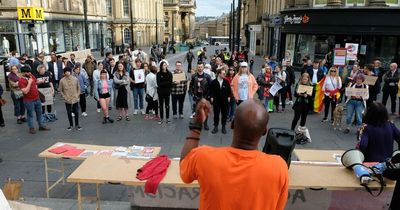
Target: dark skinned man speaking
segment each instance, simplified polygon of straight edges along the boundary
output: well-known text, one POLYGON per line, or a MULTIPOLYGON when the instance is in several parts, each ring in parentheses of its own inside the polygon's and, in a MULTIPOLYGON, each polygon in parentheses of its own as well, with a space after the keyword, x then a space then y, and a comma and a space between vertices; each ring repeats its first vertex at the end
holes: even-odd
POLYGON ((232 122, 233 134, 233 140, 231 146, 219 148, 206 146, 199 147, 200 135, 202 129, 202 125, 206 118, 211 108, 209 103, 203 99, 199 103, 196 109, 196 115, 189 125, 190 130, 181 154, 180 171, 181 178, 186 183, 190 183, 197 179, 200 186, 200 210, 208 209, 212 210, 219 209, 283 210, 288 197, 288 169, 286 164, 280 156, 265 154, 258 150, 258 145, 261 137, 267 133, 268 114, 263 106, 258 102, 251 100, 244 102, 237 108, 234 121, 232 122))

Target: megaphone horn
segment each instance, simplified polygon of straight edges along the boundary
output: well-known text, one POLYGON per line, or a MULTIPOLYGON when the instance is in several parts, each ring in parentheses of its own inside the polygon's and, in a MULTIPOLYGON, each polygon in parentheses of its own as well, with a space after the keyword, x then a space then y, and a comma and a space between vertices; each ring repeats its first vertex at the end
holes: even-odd
POLYGON ((342 164, 347 168, 351 168, 356 165, 361 164, 362 164, 364 160, 364 156, 362 152, 359 150, 355 149, 351 149, 349 150, 348 150, 342 155, 341 160, 342 164))

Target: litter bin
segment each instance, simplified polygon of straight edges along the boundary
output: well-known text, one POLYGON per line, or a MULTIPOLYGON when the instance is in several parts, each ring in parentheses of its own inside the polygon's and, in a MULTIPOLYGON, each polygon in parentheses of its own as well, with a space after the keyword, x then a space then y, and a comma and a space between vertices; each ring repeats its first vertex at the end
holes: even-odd
POLYGON ((265 144, 263 150, 264 153, 271 154, 280 155, 286 162, 289 168, 291 160, 291 155, 295 147, 295 135, 294 131, 288 129, 278 128, 270 128, 267 135, 265 144))

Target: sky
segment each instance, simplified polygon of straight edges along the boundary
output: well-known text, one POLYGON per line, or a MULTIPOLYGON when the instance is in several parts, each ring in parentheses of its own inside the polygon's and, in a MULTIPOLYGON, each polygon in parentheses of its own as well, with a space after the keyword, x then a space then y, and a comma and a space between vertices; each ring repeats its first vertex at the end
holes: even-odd
POLYGON ((230 7, 232 2, 232 0, 196 0, 197 7, 196 12, 196 16, 218 16, 222 15, 223 12, 227 13, 230 11, 230 7))

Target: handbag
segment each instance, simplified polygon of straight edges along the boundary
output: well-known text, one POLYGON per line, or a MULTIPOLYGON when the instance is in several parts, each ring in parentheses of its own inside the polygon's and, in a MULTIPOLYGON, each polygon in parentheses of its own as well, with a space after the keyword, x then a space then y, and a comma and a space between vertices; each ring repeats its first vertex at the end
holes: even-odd
POLYGON ((16 99, 19 99, 23 97, 23 92, 20 90, 14 90, 12 91, 16 99))

